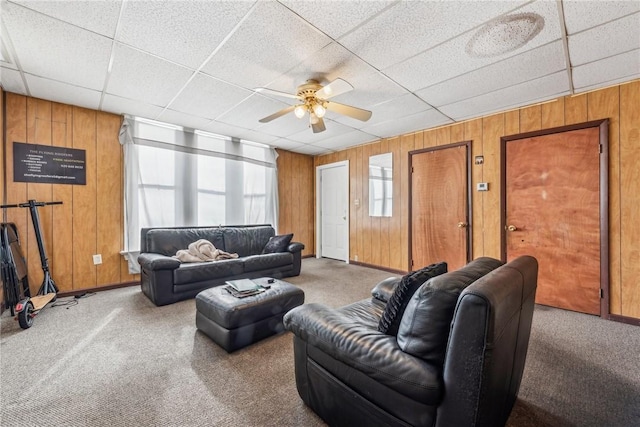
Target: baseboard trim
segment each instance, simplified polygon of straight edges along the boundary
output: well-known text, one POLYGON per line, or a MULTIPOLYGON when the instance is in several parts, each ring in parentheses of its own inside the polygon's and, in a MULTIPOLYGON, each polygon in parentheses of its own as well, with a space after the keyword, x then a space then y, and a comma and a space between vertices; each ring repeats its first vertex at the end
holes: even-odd
POLYGON ((126 282, 113 284, 92 288, 75 289, 70 291, 64 291, 58 293, 58 297, 63 297, 79 295, 86 293, 90 293, 109 290, 127 287, 133 286, 140 285, 140 281, 132 281, 126 282))
POLYGON ((640 319, 631 317, 613 314, 610 314, 607 316, 609 320, 615 321, 632 325, 639 326, 640 326, 640 319))
POLYGON ((407 272, 402 270, 395 269, 387 267, 370 264, 360 262, 351 260, 350 259, 349 263, 352 264, 365 267, 372 268, 389 272, 398 274, 403 275, 407 274, 407 272))

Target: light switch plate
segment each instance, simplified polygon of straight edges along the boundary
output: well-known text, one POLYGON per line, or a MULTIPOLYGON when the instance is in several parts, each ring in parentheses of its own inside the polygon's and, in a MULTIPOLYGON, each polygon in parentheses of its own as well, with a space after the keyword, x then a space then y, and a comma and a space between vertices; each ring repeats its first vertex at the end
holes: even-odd
POLYGON ((479 182, 481 183, 477 183, 477 191, 488 191, 488 183, 484 182, 479 182))

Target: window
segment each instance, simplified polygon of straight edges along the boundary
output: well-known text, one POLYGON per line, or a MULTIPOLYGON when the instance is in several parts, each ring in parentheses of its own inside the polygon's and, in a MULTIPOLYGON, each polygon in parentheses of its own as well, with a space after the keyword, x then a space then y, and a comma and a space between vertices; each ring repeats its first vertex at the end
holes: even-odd
POLYGON ((129 262, 130 272, 140 272, 136 261, 140 246, 139 237, 141 228, 164 226, 196 226, 238 224, 270 224, 277 227, 277 201, 276 150, 263 145, 234 139, 199 131, 190 131, 174 126, 142 119, 125 119, 120 134, 120 139, 125 151, 125 247, 123 253, 129 262))

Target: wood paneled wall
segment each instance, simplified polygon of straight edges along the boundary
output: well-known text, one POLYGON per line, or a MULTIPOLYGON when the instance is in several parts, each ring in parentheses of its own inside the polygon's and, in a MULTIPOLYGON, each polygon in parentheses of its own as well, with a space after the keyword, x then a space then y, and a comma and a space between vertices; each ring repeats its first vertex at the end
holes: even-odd
POLYGON ((293 240, 304 244, 305 248, 302 253, 303 257, 315 253, 314 218, 314 178, 313 157, 278 149, 277 165, 278 169, 279 215, 278 234, 294 233, 293 240))
POLYGON ((489 182, 489 192, 472 192, 473 225, 472 234, 473 257, 486 256, 500 258, 500 137, 509 135, 600 119, 609 118, 609 182, 610 254, 610 310, 612 314, 640 318, 640 243, 640 142, 640 80, 576 96, 561 98, 553 101, 438 128, 381 140, 377 142, 318 157, 314 161, 315 167, 347 159, 350 163, 350 259, 368 264, 406 271, 408 267, 408 153, 412 150, 468 140, 472 141, 472 157, 484 155, 484 164, 472 166, 472 189, 479 182, 489 182), (372 218, 368 216, 368 196, 367 173, 369 156, 392 151, 394 158, 394 209, 392 218, 372 218))
MULTIPOLYGON (((118 139, 121 116, 14 94, 6 92, 6 135, 4 139, 3 178, 6 182, 6 192, 3 196, 3 204, 18 204, 34 198, 39 201, 63 201, 62 205, 38 207, 41 221, 44 241, 52 275, 61 292, 88 289, 139 281, 139 275, 129 275, 126 263, 119 252, 123 249, 123 155, 118 139), (86 150, 86 185, 73 185, 13 182, 13 141, 86 150), (102 254, 102 265, 93 265, 93 254, 102 254)), ((38 249, 28 208, 5 209, 3 220, 17 223, 23 251, 27 258, 31 293, 37 292, 43 277, 38 249)))

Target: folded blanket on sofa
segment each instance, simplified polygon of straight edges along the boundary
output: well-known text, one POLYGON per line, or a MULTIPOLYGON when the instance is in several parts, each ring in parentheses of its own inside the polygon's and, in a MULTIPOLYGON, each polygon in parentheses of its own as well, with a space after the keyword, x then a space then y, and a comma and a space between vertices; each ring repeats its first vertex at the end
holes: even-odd
POLYGON ((201 239, 188 245, 188 250, 179 250, 174 257, 184 263, 212 261, 238 258, 238 253, 229 253, 216 248, 212 243, 205 239, 201 239))

